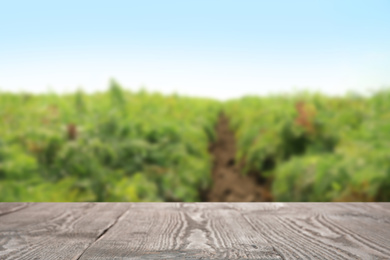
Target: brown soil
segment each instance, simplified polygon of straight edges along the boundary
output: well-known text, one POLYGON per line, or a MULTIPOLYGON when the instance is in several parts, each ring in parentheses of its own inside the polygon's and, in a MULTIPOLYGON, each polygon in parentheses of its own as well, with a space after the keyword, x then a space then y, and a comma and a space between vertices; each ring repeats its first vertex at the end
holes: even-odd
POLYGON ((213 184, 212 188, 207 195, 207 201, 212 202, 259 202, 272 201, 272 197, 270 191, 270 182, 265 180, 257 173, 253 173, 246 175, 242 175, 242 165, 235 162, 236 146, 234 133, 230 130, 228 118, 223 114, 221 114, 216 127, 217 141, 210 145, 210 152, 214 159, 214 163, 212 175, 213 180, 213 184), (260 184, 260 179, 263 179, 260 184))

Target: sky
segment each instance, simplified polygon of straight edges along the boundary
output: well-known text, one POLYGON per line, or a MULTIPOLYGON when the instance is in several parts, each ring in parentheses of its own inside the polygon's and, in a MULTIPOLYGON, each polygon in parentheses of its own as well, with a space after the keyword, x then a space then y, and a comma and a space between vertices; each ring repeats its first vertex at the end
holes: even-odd
POLYGON ((329 0, 291 1, 235 0, 199 0, 85 1, 12 1, 0 0, 0 91, 29 92, 71 92, 80 88, 87 92, 106 90, 112 77, 127 89, 136 90, 143 88, 152 91, 211 97, 224 100, 250 94, 263 95, 294 92, 302 90, 318 91, 331 95, 341 95, 347 92, 370 93, 376 89, 390 86, 390 1, 329 0))

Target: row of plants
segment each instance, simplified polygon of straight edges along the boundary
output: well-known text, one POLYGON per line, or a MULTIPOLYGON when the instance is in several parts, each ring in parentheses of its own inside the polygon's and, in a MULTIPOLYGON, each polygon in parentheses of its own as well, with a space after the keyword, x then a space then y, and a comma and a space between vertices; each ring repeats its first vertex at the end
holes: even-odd
POLYGON ((208 150, 208 144, 215 138, 214 127, 221 106, 219 102, 210 99, 182 97, 175 95, 165 96, 155 93, 125 91, 113 80, 108 91, 94 94, 86 94, 81 91, 73 94, 60 95, 52 94, 39 95, 25 94, 0 93, 0 201, 187 201, 200 201, 199 191, 207 189, 211 183, 211 160, 208 150))
POLYGON ((237 160, 244 162, 246 166, 245 172, 253 171, 272 180, 272 193, 276 201, 390 201, 390 91, 385 90, 368 97, 350 94, 344 97, 329 97, 319 94, 305 93, 264 97, 246 97, 224 103, 224 109, 231 119, 231 127, 235 131, 238 144, 237 160))
POLYGON ((244 163, 246 172, 254 172, 273 181, 272 193, 276 201, 390 201, 390 91, 381 91, 369 97, 354 95, 343 97, 329 97, 319 94, 304 93, 292 95, 261 97, 250 96, 222 103, 210 99, 185 97, 174 95, 164 96, 160 94, 141 91, 135 93, 124 90, 113 80, 108 91, 94 94, 77 93, 63 95, 49 94, 41 95, 0 93, 0 201, 199 201, 201 193, 211 186, 211 160, 207 147, 215 138, 214 126, 220 111, 224 110, 228 115, 238 143, 237 160, 244 163))

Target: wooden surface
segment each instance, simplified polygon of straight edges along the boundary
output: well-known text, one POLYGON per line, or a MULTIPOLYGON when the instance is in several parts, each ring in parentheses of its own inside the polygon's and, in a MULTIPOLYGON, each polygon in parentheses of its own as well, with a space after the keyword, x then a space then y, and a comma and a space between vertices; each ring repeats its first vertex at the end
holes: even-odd
POLYGON ((0 259, 128 259, 390 259, 390 203, 26 203, 0 203, 0 259))

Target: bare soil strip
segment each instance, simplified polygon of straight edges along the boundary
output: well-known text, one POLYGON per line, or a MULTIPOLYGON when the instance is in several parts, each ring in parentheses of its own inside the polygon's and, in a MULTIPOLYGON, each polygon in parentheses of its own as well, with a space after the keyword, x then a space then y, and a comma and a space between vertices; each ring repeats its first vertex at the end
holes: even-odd
POLYGON ((254 173, 247 175, 242 175, 242 164, 235 162, 236 146, 234 133, 230 130, 228 118, 223 114, 221 114, 216 127, 217 141, 210 145, 210 152, 214 159, 214 164, 212 173, 213 185, 207 196, 207 201, 212 202, 259 202, 272 201, 272 197, 269 190, 270 184, 269 183, 259 183, 258 174, 254 173))

